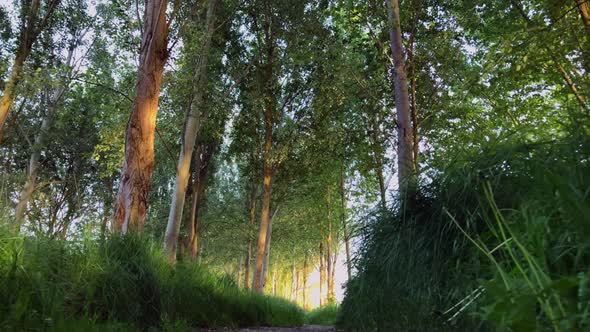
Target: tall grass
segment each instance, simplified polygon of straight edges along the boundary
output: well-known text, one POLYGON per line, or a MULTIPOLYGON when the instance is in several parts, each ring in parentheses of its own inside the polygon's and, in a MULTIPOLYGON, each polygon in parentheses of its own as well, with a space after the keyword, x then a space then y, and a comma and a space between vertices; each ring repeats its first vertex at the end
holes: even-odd
POLYGON ((149 328, 179 330, 200 327, 276 326, 299 325, 303 323, 303 311, 294 304, 282 299, 264 296, 240 289, 226 279, 210 273, 197 264, 180 263, 173 267, 166 263, 157 246, 147 240, 135 237, 112 237, 104 242, 91 241, 69 242, 44 239, 1 236, 0 241, 0 330, 69 330, 73 326, 87 330, 144 330, 149 328))
POLYGON ((440 171, 435 172, 431 183, 422 186, 416 204, 407 211, 379 215, 366 222, 363 246, 356 263, 359 274, 349 282, 338 323, 347 329, 360 331, 481 330, 542 331, 584 331, 590 329, 590 137, 584 126, 580 125, 581 131, 559 140, 529 142, 509 137, 460 153, 440 171))
POLYGON ((338 305, 334 304, 330 304, 325 306, 314 309, 306 313, 305 319, 305 323, 311 325, 317 325, 330 326, 335 325, 339 309, 338 305))

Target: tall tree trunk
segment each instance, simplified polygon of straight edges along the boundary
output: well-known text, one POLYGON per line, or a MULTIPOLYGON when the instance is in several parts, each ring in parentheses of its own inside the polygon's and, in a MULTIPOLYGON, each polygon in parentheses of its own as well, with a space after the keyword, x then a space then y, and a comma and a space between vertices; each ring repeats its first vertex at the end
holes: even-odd
POLYGON ((334 296, 333 291, 334 293, 333 270, 334 268, 332 258, 332 242, 331 225, 330 221, 328 235, 326 239, 326 272, 327 300, 329 304, 334 300, 334 296))
POLYGON ((347 272, 348 280, 352 279, 352 266, 350 248, 350 236, 347 223, 346 209, 347 205, 346 200, 345 181, 344 162, 345 161, 341 160, 340 167, 340 183, 341 205, 341 220, 343 229, 345 246, 347 272))
POLYGON ((330 188, 328 188, 327 199, 327 212, 328 226, 328 230, 326 238, 326 260, 327 293, 327 297, 328 303, 333 302, 333 285, 332 272, 333 268, 332 255, 333 246, 332 237, 332 228, 331 193, 330 188))
POLYGON ((587 0, 575 0, 579 10, 582 21, 585 27, 589 28, 590 26, 590 5, 587 0))
MULTIPOLYGON (((414 55, 414 43, 415 27, 409 38, 408 53, 408 59, 410 68, 410 85, 411 107, 411 115, 413 139, 413 156, 414 168, 417 172, 419 163, 419 147, 418 124, 417 115, 416 86, 415 60, 414 55)), ((413 21, 416 22, 416 19, 413 21)))
POLYGON ((263 187, 262 202, 261 219, 258 238, 256 257, 256 264, 254 274, 254 282, 253 289, 258 292, 263 292, 262 280, 264 251, 268 228, 270 221, 270 212, 271 190, 273 171, 271 156, 272 143, 274 108, 275 99, 273 89, 273 66, 274 48, 272 35, 267 38, 267 61, 265 71, 266 84, 265 91, 265 108, 264 112, 265 132, 265 138, 263 158, 263 187))
POLYGON ((294 266, 293 270, 294 278, 294 301, 295 303, 299 303, 299 296, 300 292, 299 285, 299 270, 297 270, 294 266))
POLYGON ((273 296, 277 296, 277 285, 278 273, 276 268, 273 269, 272 280, 272 294, 273 296))
POLYGON ((159 96, 164 66, 168 57, 167 41, 168 37, 168 25, 166 18, 167 0, 146 0, 145 6, 144 25, 140 54, 136 92, 131 115, 127 127, 125 149, 125 159, 123 164, 113 220, 114 230, 121 233, 134 232, 139 233, 143 232, 149 202, 148 201, 154 164, 154 138, 159 96))
POLYGON ((386 192, 384 174, 383 150, 381 140, 381 131, 379 127, 380 121, 377 114, 373 114, 370 121, 371 123, 371 135, 373 155, 374 168, 376 175, 379 187, 380 199, 380 203, 382 208, 386 208, 386 192))
MULTIPOLYGON (((203 199, 204 200, 207 177, 213 155, 217 146, 217 142, 211 142, 207 144, 203 143, 197 148, 197 152, 194 156, 195 173, 193 185, 193 199, 191 208, 190 219, 191 224, 189 237, 190 249, 190 256, 193 261, 197 259, 198 255, 198 243, 200 227, 200 214, 199 214, 203 199)), ((172 257, 169 255, 169 260, 173 262, 172 257)))
MULTIPOLYGON (((30 158, 26 181, 21 192, 15 211, 15 231, 19 232, 25 218, 27 207, 35 189, 40 169, 40 162, 41 152, 45 146, 46 136, 51 126, 59 103, 70 82, 61 79, 57 87, 54 91, 51 97, 47 98, 48 108, 42 121, 39 131, 35 137, 30 158)), ((71 66, 74 51, 77 46, 76 42, 69 47, 66 59, 66 69, 71 66)))
POLYGON ((410 120, 410 111, 408 90, 401 30, 400 24, 399 7, 399 0, 386 0, 386 4, 388 15, 388 19, 391 51, 394 64, 394 79, 395 101, 397 114, 398 146, 398 180, 402 201, 407 193, 408 189, 412 190, 415 184, 414 175, 415 171, 414 167, 412 147, 413 141, 413 132, 410 120))
POLYGON ((215 11, 218 0, 210 0, 207 12, 206 24, 205 28, 207 32, 198 56, 197 54, 195 73, 193 77, 194 81, 194 92, 189 111, 186 116, 181 143, 181 148, 177 167, 177 171, 175 183, 166 231, 164 243, 164 248, 167 253, 170 262, 174 262, 176 258, 176 249, 183 211, 184 204, 188 182, 192 155, 200 127, 201 117, 201 110, 203 102, 204 91, 207 78, 207 68, 212 36, 215 29, 214 23, 215 11))
POLYGON ((320 302, 320 306, 326 305, 325 301, 324 288, 326 280, 326 274, 324 262, 325 258, 324 251, 323 242, 322 240, 319 247, 320 265, 319 270, 320 268, 320 281, 319 290, 320 294, 319 298, 320 302))
POLYGON ((261 279, 261 283, 263 290, 266 286, 266 283, 268 274, 269 264, 270 252, 270 248, 272 233, 272 226, 273 220, 277 210, 275 208, 275 211, 269 220, 268 230, 267 231, 265 245, 264 253, 263 270, 261 275, 262 281, 261 279))
POLYGON ((338 251, 336 247, 336 250, 333 250, 332 258, 332 266, 331 275, 330 277, 331 281, 329 287, 329 298, 331 303, 335 303, 336 300, 335 295, 335 278, 336 264, 338 256, 338 251))
POLYGON ((302 275, 303 280, 302 291, 302 298, 303 306, 304 310, 308 310, 309 308, 307 296, 307 291, 308 271, 308 257, 306 252, 304 259, 303 272, 302 271, 303 277, 302 275))
POLYGON ((192 186, 192 197, 191 208, 189 218, 190 227, 189 230, 189 237, 190 257, 192 261, 196 260, 198 256, 199 234, 200 229, 199 220, 199 210, 201 199, 201 195, 199 177, 200 161, 200 157, 201 153, 200 152, 194 156, 195 162, 194 161, 195 168, 194 172, 195 174, 192 186))
MULTIPOLYGON (((250 228, 254 225, 256 214, 256 198, 258 187, 256 183, 256 176, 252 176, 253 182, 251 188, 250 196, 249 201, 249 222, 250 228)), ((248 232, 248 237, 246 257, 245 267, 244 286, 247 290, 250 286, 250 268, 252 256, 252 240, 250 232, 248 232)))
POLYGON ((103 213, 101 225, 101 240, 105 241, 107 232, 108 222, 112 214, 111 208, 112 210, 113 196, 112 191, 113 183, 112 178, 109 177, 103 181, 103 184, 106 189, 106 193, 103 199, 103 209, 102 213, 103 213))
POLYGON ((239 288, 240 287, 241 277, 243 262, 244 257, 242 256, 241 255, 238 259, 237 269, 236 274, 236 279, 235 277, 237 287, 239 288))
MULTIPOLYGON (((25 61, 31 52, 32 47, 40 32, 44 29, 60 0, 52 0, 47 3, 44 17, 39 18, 40 0, 32 0, 26 9, 22 8, 26 14, 21 23, 21 29, 18 41, 18 46, 15 58, 8 80, 4 86, 2 97, 0 99, 0 143, 4 134, 4 125, 14 102, 16 89, 21 80, 21 76, 25 61)), ((24 1, 21 4, 26 5, 24 1)))

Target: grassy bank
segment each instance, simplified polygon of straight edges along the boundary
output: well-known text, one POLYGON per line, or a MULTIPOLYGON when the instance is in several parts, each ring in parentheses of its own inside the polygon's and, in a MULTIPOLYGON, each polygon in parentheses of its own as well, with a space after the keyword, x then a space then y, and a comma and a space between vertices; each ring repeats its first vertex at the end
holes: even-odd
POLYGON ((330 326, 335 325, 339 309, 337 305, 333 304, 328 305, 314 309, 306 313, 305 319, 305 323, 309 325, 317 325, 330 326))
POLYGON ((566 138, 544 142, 507 138, 462 150, 445 167, 431 173, 433 181, 421 186, 418 198, 408 211, 395 210, 377 214, 365 222, 361 252, 355 264, 359 272, 348 284, 339 319, 339 326, 356 331, 437 331, 478 330, 547 331, 582 331, 590 328, 590 141, 587 129, 566 138))
POLYGON ((72 326, 86 330, 132 330, 159 329, 180 331, 195 327, 280 326, 294 326, 303 324, 304 312, 294 304, 282 299, 269 297, 239 289, 230 278, 219 277, 194 264, 182 262, 173 267, 166 263, 160 252, 158 245, 136 237, 113 237, 103 242, 93 241, 72 242, 4 236, 0 238, 0 330, 70 330, 72 326))

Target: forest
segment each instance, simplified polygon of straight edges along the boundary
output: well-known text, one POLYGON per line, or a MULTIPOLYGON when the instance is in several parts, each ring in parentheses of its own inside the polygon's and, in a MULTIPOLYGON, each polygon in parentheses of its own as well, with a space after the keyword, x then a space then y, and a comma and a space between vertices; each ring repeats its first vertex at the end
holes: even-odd
POLYGON ((0 331, 344 331, 590 331, 590 0, 0 0, 0 331))

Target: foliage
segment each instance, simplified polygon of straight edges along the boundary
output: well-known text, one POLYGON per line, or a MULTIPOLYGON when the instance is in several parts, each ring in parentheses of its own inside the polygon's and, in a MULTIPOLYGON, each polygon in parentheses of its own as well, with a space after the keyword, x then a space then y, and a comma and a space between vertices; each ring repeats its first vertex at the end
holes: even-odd
POLYGON ((310 325, 323 325, 330 326, 335 324, 339 308, 337 304, 332 304, 317 308, 311 311, 306 313, 305 322, 310 325))
POLYGON ((103 242, 90 241, 70 242, 56 240, 3 236, 1 240, 0 271, 1 284, 0 327, 4 330, 26 330, 68 326, 73 323, 78 327, 108 322, 114 331, 118 325, 136 328, 161 327, 178 325, 210 327, 220 326, 299 325, 303 323, 303 311, 295 305, 285 300, 252 293, 238 288, 235 284, 204 270, 201 266, 189 263, 179 263, 175 268, 167 264, 154 243, 135 237, 112 237, 103 242))
POLYGON ((511 136, 473 148, 466 148, 430 183, 422 186, 421 200, 409 211, 377 216, 371 220, 363 237, 364 241, 356 264, 359 272, 348 284, 339 320, 341 325, 352 330, 425 330, 508 328, 515 331, 574 331, 587 329, 590 322, 586 313, 589 298, 588 285, 590 258, 587 224, 589 203, 587 195, 590 185, 588 162, 590 148, 585 120, 581 120, 579 128, 572 128, 568 137, 549 141, 527 141, 511 136), (450 319, 456 311, 445 312, 481 286, 485 289, 482 297, 454 319, 450 319))

